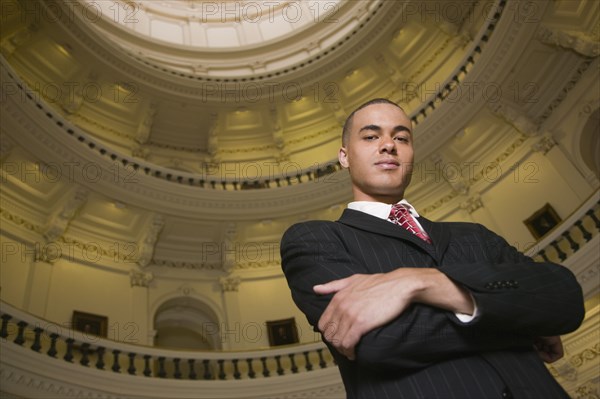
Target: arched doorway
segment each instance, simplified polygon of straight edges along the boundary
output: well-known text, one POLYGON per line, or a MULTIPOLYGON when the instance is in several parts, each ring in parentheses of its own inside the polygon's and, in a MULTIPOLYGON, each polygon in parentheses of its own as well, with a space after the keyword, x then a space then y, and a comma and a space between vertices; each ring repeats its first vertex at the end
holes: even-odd
POLYGON ((214 311, 205 303, 198 299, 187 297, 179 297, 168 300, 159 306, 154 316, 154 327, 156 334, 154 343, 156 347, 175 349, 198 350, 218 350, 222 348, 219 320, 214 311))

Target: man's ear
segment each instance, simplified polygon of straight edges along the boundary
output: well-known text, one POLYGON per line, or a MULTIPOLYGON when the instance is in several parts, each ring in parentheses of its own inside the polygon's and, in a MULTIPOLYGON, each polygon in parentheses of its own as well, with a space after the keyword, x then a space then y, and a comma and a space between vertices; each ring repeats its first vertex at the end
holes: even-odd
POLYGON ((349 167, 348 159, 347 154, 347 150, 345 147, 341 147, 339 150, 338 155, 338 159, 342 167, 347 168, 349 167))

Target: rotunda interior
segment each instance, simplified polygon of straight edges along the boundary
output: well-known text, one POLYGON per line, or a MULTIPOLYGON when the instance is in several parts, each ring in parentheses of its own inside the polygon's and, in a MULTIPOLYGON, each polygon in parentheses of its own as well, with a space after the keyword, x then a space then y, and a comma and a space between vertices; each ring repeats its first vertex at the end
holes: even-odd
MULTIPOLYGON (((598 76, 600 45, 600 7, 594 0, 518 1, 462 1, 308 0, 248 1, 3 0, 0 34, 2 82, 0 239, 2 244, 1 301, 50 323, 70 325, 74 310, 107 318, 107 339, 150 347, 199 351, 258 351, 270 348, 268 322, 293 318, 300 346, 321 340, 294 304, 281 269, 279 249, 281 235, 294 223, 313 219, 336 220, 352 198, 350 175, 338 162, 342 125, 351 111, 369 99, 383 97, 401 104, 412 121, 416 163, 406 197, 422 216, 437 221, 468 221, 483 224, 521 251, 535 253, 548 231, 538 234, 528 221, 541 210, 550 208, 560 225, 598 194, 600 183, 600 83, 598 76)), ((584 287, 588 323, 596 321, 599 310, 598 257, 590 265, 574 271, 584 287)), ((572 337, 567 356, 599 352, 590 329, 572 337)), ((569 393, 598 392, 598 375, 573 384, 569 393)))

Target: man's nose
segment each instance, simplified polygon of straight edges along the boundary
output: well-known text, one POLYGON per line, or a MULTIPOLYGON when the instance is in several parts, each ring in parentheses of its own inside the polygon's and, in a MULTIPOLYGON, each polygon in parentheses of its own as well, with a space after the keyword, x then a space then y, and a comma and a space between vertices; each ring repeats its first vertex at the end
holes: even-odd
POLYGON ((380 143, 380 150, 381 152, 385 152, 392 153, 396 151, 396 148, 395 143, 393 139, 388 137, 382 137, 380 143))

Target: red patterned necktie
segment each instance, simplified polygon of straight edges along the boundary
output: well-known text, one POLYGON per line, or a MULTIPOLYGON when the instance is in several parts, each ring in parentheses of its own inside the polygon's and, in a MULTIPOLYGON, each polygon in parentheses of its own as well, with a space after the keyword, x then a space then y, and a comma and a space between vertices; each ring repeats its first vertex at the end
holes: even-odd
POLYGON ((419 227, 413 217, 405 206, 401 204, 394 204, 391 209, 390 215, 388 217, 392 222, 401 226, 426 242, 431 243, 430 237, 423 231, 419 227))

